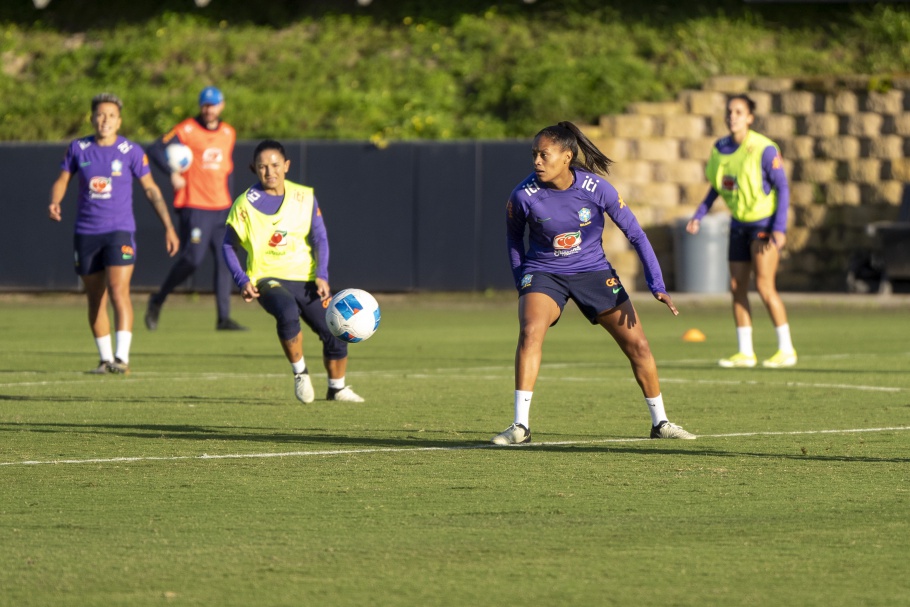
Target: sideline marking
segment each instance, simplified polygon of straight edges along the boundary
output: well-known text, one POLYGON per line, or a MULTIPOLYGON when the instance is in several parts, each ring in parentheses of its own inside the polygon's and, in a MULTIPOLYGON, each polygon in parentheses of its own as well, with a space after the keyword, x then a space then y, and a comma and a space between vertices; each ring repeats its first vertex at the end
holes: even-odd
MULTIPOLYGON (((187 456, 161 456, 50 460, 31 460, 15 462, 0 462, 0 466, 26 466, 64 464, 140 463, 145 462, 201 460, 252 459, 365 454, 382 453, 397 453, 468 450, 473 449, 498 449, 521 448, 532 449, 536 447, 641 442, 655 440, 648 438, 620 438, 618 439, 598 439, 594 440, 541 442, 504 447, 487 443, 472 445, 456 445, 448 447, 372 448, 341 450, 300 451, 278 453, 261 453, 187 456)), ((892 427, 795 431, 750 432, 706 435, 698 435, 699 439, 764 436, 784 436, 863 433, 910 430, 909 427, 892 427)))

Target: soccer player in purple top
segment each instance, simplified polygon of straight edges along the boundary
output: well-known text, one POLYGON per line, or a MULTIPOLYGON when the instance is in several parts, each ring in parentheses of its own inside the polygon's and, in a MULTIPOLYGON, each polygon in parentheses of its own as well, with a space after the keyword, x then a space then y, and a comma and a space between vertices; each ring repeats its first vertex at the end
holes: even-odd
POLYGON ((717 140, 705 170, 712 188, 687 225, 688 233, 698 234, 700 222, 719 196, 723 198, 732 213, 728 256, 731 280, 731 289, 739 350, 733 356, 719 360, 719 365, 727 368, 756 366, 757 360, 753 347, 751 310, 748 297, 750 278, 754 271, 757 291, 774 324, 778 340, 778 352, 761 363, 766 368, 781 368, 795 366, 798 357, 793 346, 785 307, 775 284, 781 249, 786 245, 787 214, 789 203, 789 188, 778 146, 770 139, 751 130, 754 119, 755 103, 746 94, 732 96, 727 102, 726 123, 731 135, 717 140))
POLYGON ((656 364, 639 318, 623 285, 604 254, 602 240, 606 215, 624 233, 642 261, 647 283, 654 297, 666 305, 675 316, 678 312, 666 291, 657 259, 647 238, 632 212, 613 186, 604 178, 612 162, 570 121, 541 130, 535 137, 532 150, 534 172, 514 189, 507 204, 506 217, 508 247, 512 270, 519 296, 518 311, 520 330, 515 362, 514 423, 491 440, 496 445, 510 445, 530 442, 529 410, 542 356, 543 341, 549 328, 557 323, 568 300, 572 299, 591 323, 600 325, 610 334, 630 361, 634 375, 644 395, 651 417, 650 438, 694 439, 695 435, 668 421, 664 408, 656 364), (527 230, 530 246, 525 250, 524 237, 527 230))
POLYGON ((355 402, 365 402, 345 381, 347 362, 347 343, 333 336, 326 323, 325 312, 331 298, 331 290, 328 280, 329 246, 325 224, 312 188, 285 179, 290 164, 283 146, 275 140, 263 140, 255 149, 251 168, 260 181, 236 198, 228 216, 223 248, 225 260, 245 302, 257 300, 263 309, 275 318, 278 338, 293 372, 296 398, 303 403, 314 402, 315 394, 303 353, 303 337, 300 318, 317 334, 322 344, 323 363, 328 375, 327 400, 355 402), (240 248, 246 252, 246 269, 242 267, 238 255, 240 248))
POLYGON ((61 172, 52 186, 50 195, 49 218, 58 222, 62 220, 61 204, 72 176, 78 175, 79 190, 76 212, 74 246, 75 268, 85 287, 89 308, 89 321, 100 357, 100 364, 90 372, 95 374, 128 373, 133 320, 130 286, 136 255, 135 233, 136 227, 132 204, 132 180, 137 178, 165 228, 165 246, 171 257, 179 250, 179 241, 160 190, 151 176, 147 158, 141 146, 119 135, 122 101, 111 93, 101 93, 93 98, 91 104, 91 120, 96 134, 71 141, 61 165, 61 172), (107 308, 108 299, 113 303, 116 325, 116 353, 113 349, 107 308))

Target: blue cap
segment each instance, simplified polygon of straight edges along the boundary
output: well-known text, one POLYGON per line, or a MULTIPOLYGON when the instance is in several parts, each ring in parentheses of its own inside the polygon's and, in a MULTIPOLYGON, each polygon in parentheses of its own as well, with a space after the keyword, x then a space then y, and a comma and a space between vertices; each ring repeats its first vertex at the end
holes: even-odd
POLYGON ((199 97, 199 105, 216 105, 221 103, 224 101, 224 97, 221 91, 217 88, 213 86, 210 86, 203 89, 199 97))

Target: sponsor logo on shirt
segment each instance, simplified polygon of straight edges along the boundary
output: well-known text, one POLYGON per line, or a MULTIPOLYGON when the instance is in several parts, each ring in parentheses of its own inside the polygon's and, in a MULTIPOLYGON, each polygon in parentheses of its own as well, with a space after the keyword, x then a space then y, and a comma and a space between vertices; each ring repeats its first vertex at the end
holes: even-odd
POLYGON ((528 196, 531 196, 540 190, 540 186, 536 180, 534 180, 523 188, 525 192, 528 196))
POLYGON ((203 151, 201 159, 202 159, 202 165, 204 169, 216 169, 220 168, 223 158, 223 151, 219 148, 208 148, 203 151))
POLYGON ((123 141, 117 146, 119 151, 124 154, 126 154, 131 150, 133 146, 127 141, 123 141))
POLYGON ((268 244, 271 247, 281 247, 287 245, 287 238, 286 240, 287 232, 283 231, 276 230, 273 234, 268 244))
POLYGON ((522 278, 520 284, 520 288, 523 289, 528 287, 532 284, 533 274, 525 274, 522 278))
POLYGON ((587 191, 594 192, 599 184, 599 180, 593 178, 589 176, 587 176, 581 187, 587 191))
POLYGON ((111 198, 112 188, 112 181, 110 177, 92 177, 89 181, 89 194, 91 199, 95 199, 102 200, 111 198))
POLYGON ((737 188, 737 183, 736 176, 732 175, 723 175, 721 186, 723 190, 731 191, 735 191, 737 188))
POLYGON ((569 232, 557 235, 553 239, 554 255, 560 257, 570 256, 580 251, 580 246, 582 242, 580 230, 573 232, 569 232))

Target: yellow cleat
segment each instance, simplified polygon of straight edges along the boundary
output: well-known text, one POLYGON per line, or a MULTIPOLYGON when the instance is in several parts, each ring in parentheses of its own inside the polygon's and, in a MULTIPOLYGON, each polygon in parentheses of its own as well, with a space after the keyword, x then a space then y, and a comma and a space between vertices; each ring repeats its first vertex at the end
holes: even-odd
POLYGON ((782 368, 795 366, 797 363, 797 355, 795 351, 787 353, 779 350, 770 358, 762 362, 762 366, 768 368, 782 368))
POLYGON ((755 367, 757 363, 757 359, 755 355, 748 355, 740 352, 728 358, 718 360, 719 366, 726 368, 747 368, 755 367))

